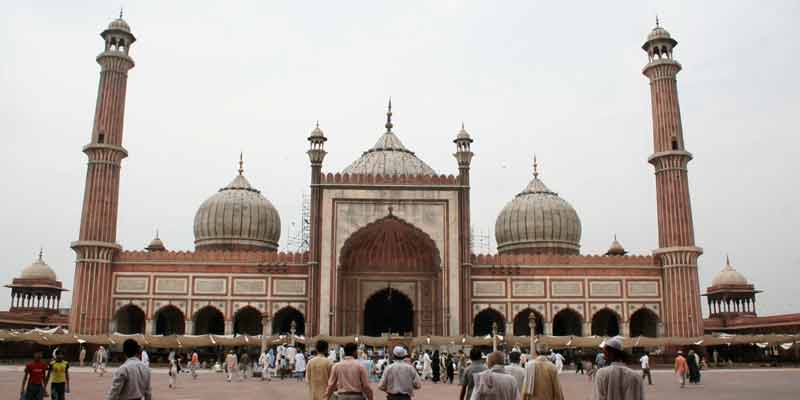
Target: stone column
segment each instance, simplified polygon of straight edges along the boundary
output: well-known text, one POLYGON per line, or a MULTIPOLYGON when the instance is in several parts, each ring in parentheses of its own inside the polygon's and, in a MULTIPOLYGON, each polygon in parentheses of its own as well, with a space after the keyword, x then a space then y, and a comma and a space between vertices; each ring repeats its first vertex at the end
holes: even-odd
POLYGON ((194 333, 193 330, 193 321, 191 320, 186 320, 185 323, 185 331, 184 329, 185 334, 190 335, 194 333))
POLYGON ((553 334, 553 326, 552 322, 544 322, 544 334, 550 336, 554 335, 553 334))
POLYGON ((585 322, 584 325, 583 329, 582 336, 590 336, 592 333, 591 328, 591 322, 585 322))
POLYGON ((233 335, 233 321, 231 320, 225 320, 225 326, 224 333, 226 336, 229 335, 233 335))
POLYGON ((622 323, 621 324, 621 335, 625 337, 630 337, 630 323, 628 322, 624 322, 622 323))
POLYGON ((155 325, 153 320, 151 319, 146 319, 145 324, 145 334, 148 335, 154 335, 155 333, 155 325))

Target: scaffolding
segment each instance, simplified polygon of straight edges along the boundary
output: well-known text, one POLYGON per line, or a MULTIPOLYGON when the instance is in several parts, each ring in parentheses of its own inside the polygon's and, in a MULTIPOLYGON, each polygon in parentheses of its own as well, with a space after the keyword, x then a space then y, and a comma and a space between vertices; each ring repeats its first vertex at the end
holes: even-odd
POLYGON ((470 234, 470 247, 472 254, 491 254, 495 252, 495 246, 493 240, 492 241, 493 235, 487 230, 476 229, 473 225, 470 234))
POLYGON ((307 193, 303 193, 302 196, 299 220, 291 223, 288 239, 288 246, 291 251, 298 252, 304 252, 309 250, 310 230, 310 195, 307 193))

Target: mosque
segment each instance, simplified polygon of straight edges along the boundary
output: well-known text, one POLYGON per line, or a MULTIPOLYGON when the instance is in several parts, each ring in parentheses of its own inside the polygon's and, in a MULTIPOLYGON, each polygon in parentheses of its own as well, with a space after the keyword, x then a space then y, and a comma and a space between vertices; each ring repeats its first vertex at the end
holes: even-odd
MULTIPOLYGON (((386 115, 385 132, 349 166, 337 172, 324 169, 326 135, 318 125, 309 135, 310 233, 309 250, 301 253, 278 252, 282 221, 278 210, 248 180, 241 162, 230 182, 203 202, 194 218, 194 251, 170 251, 158 236, 143 251, 126 249, 116 242, 118 203, 122 160, 129 155, 123 145, 124 112, 128 72, 135 66, 131 51, 136 39, 126 21, 119 17, 102 32, 103 50, 96 58, 101 68, 94 123, 89 143, 82 147, 88 162, 79 238, 70 245, 77 255, 69 326, 74 333, 219 334, 287 333, 292 325, 300 335, 486 335, 495 325, 502 334, 529 335, 529 318, 536 320, 536 333, 552 335, 698 336, 704 333, 697 261, 703 250, 695 245, 687 167, 693 155, 686 150, 678 101, 676 76, 682 66, 672 55, 677 42, 661 25, 652 29, 642 47, 647 56, 643 73, 650 81, 654 148, 648 160, 654 168, 657 193, 658 245, 649 255, 629 255, 616 239, 605 254, 581 255, 581 222, 577 211, 541 179, 535 162, 530 182, 517 182, 521 191, 506 204, 496 219, 497 255, 473 255, 470 248, 470 174, 473 138, 463 127, 453 137, 457 174, 440 174, 418 157, 393 130, 391 102, 386 115)), ((60 283, 51 290, 61 295, 60 283)))

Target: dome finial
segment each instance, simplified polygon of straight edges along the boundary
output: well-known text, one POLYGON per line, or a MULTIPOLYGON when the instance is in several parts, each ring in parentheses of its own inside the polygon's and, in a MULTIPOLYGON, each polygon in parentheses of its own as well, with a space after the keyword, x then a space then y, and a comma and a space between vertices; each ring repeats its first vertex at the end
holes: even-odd
POLYGON ((391 121, 392 113, 392 107, 391 96, 390 96, 388 101, 387 116, 387 121, 385 125, 387 132, 391 132, 393 125, 391 121))
POLYGON ((318 128, 319 128, 319 120, 316 120, 316 122, 315 127, 318 128))
POLYGON ((240 152, 239 167, 238 172, 240 176, 243 175, 243 152, 240 152))
POLYGON ((159 230, 160 229, 156 228, 155 237, 155 239, 160 239, 159 236, 160 236, 159 234, 159 230))
POLYGON ((730 267, 730 261, 729 256, 730 255, 726 254, 726 266, 729 267, 730 267))
POLYGON ((537 158, 535 152, 534 154, 533 171, 534 178, 537 178, 537 180, 539 175, 538 168, 538 163, 537 158))
POLYGON ((658 14, 656 14, 656 27, 660 27, 660 22, 658 14))
POLYGON ((41 261, 43 260, 43 248, 44 247, 40 246, 40 251, 38 255, 38 260, 41 261))

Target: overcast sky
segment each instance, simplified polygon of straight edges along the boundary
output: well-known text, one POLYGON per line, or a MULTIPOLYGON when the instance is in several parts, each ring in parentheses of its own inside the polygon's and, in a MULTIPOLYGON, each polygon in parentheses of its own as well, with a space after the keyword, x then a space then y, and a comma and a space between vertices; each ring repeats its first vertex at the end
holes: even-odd
MULTIPOLYGON (((246 177, 276 205, 282 217, 284 247, 310 180, 305 140, 317 119, 328 138, 324 171, 340 171, 374 143, 383 131, 386 99, 393 97, 395 130, 403 143, 440 173, 457 174, 453 141, 462 120, 474 139, 472 172, 472 221, 477 230, 492 234, 497 213, 530 179, 533 153, 538 155, 542 180, 576 208, 583 224, 582 254, 604 253, 615 234, 632 253, 649 254, 657 245, 654 169, 646 161, 653 149, 648 80, 640 73, 648 58, 640 48, 658 13, 665 28, 680 42, 674 56, 684 65, 678 81, 686 146, 694 155, 689 171, 697 244, 706 250, 699 263, 702 291, 730 254, 733 265, 763 291, 758 298, 759 314, 800 312, 796 294, 800 195, 797 176, 798 135, 797 114, 800 109, 800 57, 796 41, 800 3, 793 1, 630 1, 626 2, 480 1, 283 1, 127 1, 124 14, 137 38, 131 53, 137 65, 129 74, 124 143, 131 156, 123 162, 117 242, 128 249, 142 249, 158 229, 169 250, 193 249, 192 217, 201 203, 235 176, 239 152, 244 151, 246 177)), ((68 243, 77 239, 87 160, 81 149, 90 138, 99 71, 95 58, 104 45, 98 35, 118 12, 120 1, 74 1, 0 2, 0 118, 1 224, 2 284, 9 283, 43 246, 45 258, 71 290, 75 257, 68 243)), ((11 290, 0 290, 0 310, 8 307, 11 290)))

